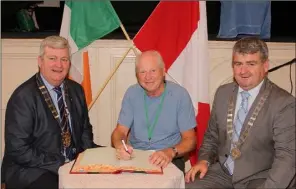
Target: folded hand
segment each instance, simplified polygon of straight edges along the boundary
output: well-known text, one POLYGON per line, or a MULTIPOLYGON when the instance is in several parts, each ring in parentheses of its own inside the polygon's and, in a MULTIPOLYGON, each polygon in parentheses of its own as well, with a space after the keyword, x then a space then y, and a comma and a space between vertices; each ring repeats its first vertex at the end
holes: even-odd
POLYGON ((149 162, 153 164, 162 168, 168 167, 166 166, 172 161, 173 157, 173 152, 172 152, 167 149, 163 150, 162 150, 154 152, 150 157, 149 162))

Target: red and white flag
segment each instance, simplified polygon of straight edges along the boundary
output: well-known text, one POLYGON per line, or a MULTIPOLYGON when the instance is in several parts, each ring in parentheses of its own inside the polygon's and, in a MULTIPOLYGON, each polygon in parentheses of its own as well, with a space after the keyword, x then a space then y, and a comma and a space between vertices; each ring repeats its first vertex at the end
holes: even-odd
POLYGON ((209 97, 209 72, 208 49, 207 21, 206 16, 206 6, 205 1, 161 1, 157 6, 140 30, 135 37, 133 41, 136 46, 140 51, 153 50, 157 50, 162 56, 164 61, 168 76, 171 80, 176 82, 186 88, 190 95, 196 111, 196 115, 197 125, 196 129, 197 135, 197 151, 192 153, 192 156, 190 157, 191 165, 195 164, 197 160, 197 153, 203 139, 203 136, 207 127, 210 114, 209 97))

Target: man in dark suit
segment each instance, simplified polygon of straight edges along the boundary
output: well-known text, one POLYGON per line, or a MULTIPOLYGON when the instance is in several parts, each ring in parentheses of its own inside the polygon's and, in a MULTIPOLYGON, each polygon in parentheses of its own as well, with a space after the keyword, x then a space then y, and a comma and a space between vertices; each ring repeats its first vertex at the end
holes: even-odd
POLYGON ((186 188, 288 188, 295 187, 295 97, 271 82, 267 77, 269 60, 268 59, 268 49, 266 43, 255 37, 248 37, 237 41, 233 48, 233 55, 232 64, 234 77, 236 82, 220 86, 217 90, 213 104, 208 128, 204 136, 203 143, 199 151, 199 162, 188 171, 185 176, 186 184, 186 188))
POLYGON ((58 36, 50 36, 43 40, 40 47, 40 53, 38 60, 39 72, 34 75, 18 87, 13 93, 8 101, 5 119, 5 149, 2 167, 2 177, 4 177, 7 188, 58 188, 58 170, 60 166, 74 159, 81 152, 88 148, 99 147, 93 141, 92 127, 89 121, 88 111, 83 89, 79 84, 66 78, 68 74, 70 66, 70 48, 67 40, 58 36))

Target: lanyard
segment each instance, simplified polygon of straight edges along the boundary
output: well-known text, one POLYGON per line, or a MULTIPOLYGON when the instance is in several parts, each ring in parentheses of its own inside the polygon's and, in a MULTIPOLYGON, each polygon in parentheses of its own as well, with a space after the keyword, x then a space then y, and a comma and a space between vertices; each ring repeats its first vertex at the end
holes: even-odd
POLYGON ((157 108, 156 113, 156 114, 153 125, 151 125, 150 121, 149 123, 148 115, 147 100, 146 101, 147 95, 148 94, 144 93, 145 111, 146 117, 146 121, 148 132, 148 138, 150 142, 153 132, 153 131, 157 122, 163 106, 163 103, 165 95, 166 90, 164 90, 161 96, 161 101, 157 108))

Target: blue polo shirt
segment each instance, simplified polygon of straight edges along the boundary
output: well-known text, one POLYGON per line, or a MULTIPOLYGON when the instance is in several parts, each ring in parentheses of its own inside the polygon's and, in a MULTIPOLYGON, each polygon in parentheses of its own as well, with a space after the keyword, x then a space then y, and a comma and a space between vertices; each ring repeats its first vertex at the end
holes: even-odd
MULTIPOLYGON (((118 123, 130 129, 130 135, 129 142, 135 149, 150 150, 159 150, 174 146, 181 141, 181 132, 194 128, 196 124, 194 108, 190 97, 186 89, 181 86, 170 81, 166 81, 165 95, 164 97, 162 110, 159 115, 158 121, 155 126, 151 139, 148 138, 148 126, 146 122, 145 103, 144 98, 145 92, 143 88, 138 84, 133 85, 128 88, 124 96, 121 109, 118 120, 118 123)), ((153 123, 155 119, 159 105, 161 102, 161 96, 157 97, 150 97, 146 96, 147 112, 149 123, 153 123)))

